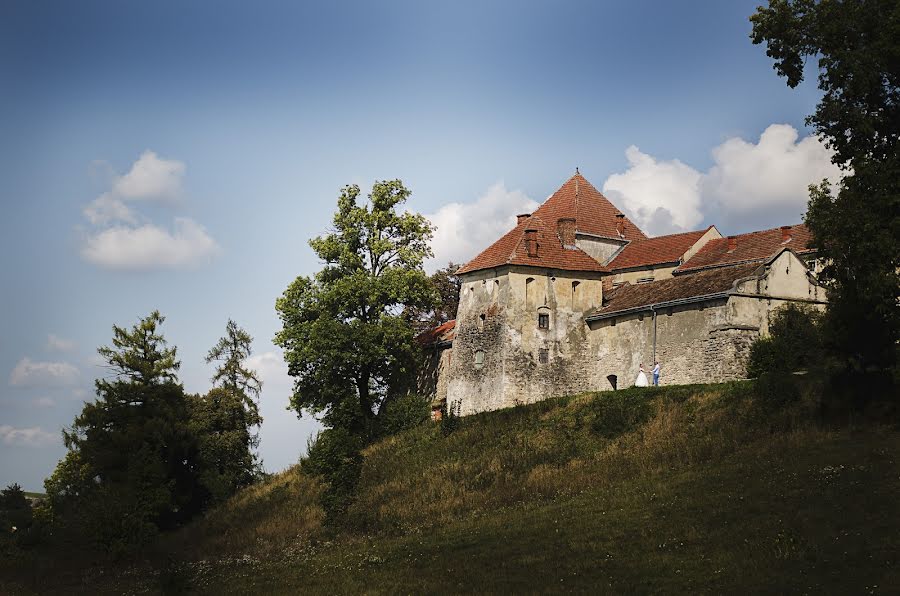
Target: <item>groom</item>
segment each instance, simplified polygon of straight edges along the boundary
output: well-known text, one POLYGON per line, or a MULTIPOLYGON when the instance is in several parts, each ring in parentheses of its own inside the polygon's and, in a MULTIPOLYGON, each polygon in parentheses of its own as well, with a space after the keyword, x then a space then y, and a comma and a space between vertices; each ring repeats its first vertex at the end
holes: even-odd
POLYGON ((661 366, 660 368, 660 364, 657 360, 652 370, 653 378, 653 382, 654 386, 659 386, 659 381, 661 366))

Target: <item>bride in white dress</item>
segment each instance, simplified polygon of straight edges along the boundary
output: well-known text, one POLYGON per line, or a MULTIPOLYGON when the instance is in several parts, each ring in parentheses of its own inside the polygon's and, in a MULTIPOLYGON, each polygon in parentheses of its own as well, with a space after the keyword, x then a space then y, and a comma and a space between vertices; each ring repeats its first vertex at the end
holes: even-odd
POLYGON ((649 386, 648 378, 644 370, 643 364, 641 362, 639 373, 635 382, 635 386, 641 387, 645 387, 649 386))

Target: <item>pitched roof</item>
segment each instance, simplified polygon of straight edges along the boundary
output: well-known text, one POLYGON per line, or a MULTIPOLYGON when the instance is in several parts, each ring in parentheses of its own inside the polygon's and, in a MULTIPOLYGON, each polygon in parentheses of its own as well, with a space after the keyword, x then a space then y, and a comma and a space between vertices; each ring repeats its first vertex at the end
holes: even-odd
MULTIPOLYGON (((558 220, 568 218, 575 219, 577 232, 619 240, 616 215, 621 212, 580 174, 577 173, 568 180, 529 217, 519 222, 515 228, 495 242, 459 270, 458 274, 511 264, 544 267, 576 271, 608 271, 601 264, 578 248, 563 248, 556 229, 558 220), (539 248, 537 257, 529 257, 525 245, 525 232, 529 229, 537 230, 539 248)), ((647 239, 642 231, 625 217, 625 239, 638 240, 647 239)))
POLYGON ((707 297, 725 293, 732 288, 735 281, 750 276, 761 267, 761 263, 747 263, 728 267, 724 267, 657 281, 633 285, 627 284, 620 286, 610 293, 608 303, 587 316, 587 320, 601 319, 614 314, 642 310, 651 305, 679 301, 688 301, 693 298, 707 297))
POLYGON ((677 262, 712 226, 703 230, 681 233, 634 241, 625 246, 613 260, 607 265, 610 270, 622 269, 666 263, 677 262))
POLYGON ((552 268, 573 271, 606 272, 606 268, 579 248, 571 248, 563 247, 557 234, 555 223, 551 227, 535 214, 521 221, 517 226, 486 249, 474 259, 459 269, 457 275, 473 271, 506 265, 521 265, 552 268), (535 230, 537 238, 537 256, 529 256, 525 240, 525 230, 535 230))
POLYGON ((800 255, 816 251, 808 246, 813 236, 804 224, 785 226, 790 237, 787 241, 783 240, 783 228, 776 228, 743 234, 731 237, 711 240, 692 257, 673 272, 676 274, 745 262, 757 262, 769 258, 784 248, 789 248, 800 255), (734 240, 735 246, 733 250, 729 250, 730 239, 734 240))
MULTIPOLYGON (((553 225, 561 218, 575 218, 578 232, 620 240, 617 230, 617 214, 622 212, 578 172, 577 173, 570 178, 533 213, 553 225)), ((646 239, 645 234, 625 216, 625 239, 629 240, 646 239)))
POLYGON ((419 343, 425 346, 430 346, 447 342, 452 342, 455 337, 455 320, 451 320, 436 327, 424 331, 415 337, 419 343))

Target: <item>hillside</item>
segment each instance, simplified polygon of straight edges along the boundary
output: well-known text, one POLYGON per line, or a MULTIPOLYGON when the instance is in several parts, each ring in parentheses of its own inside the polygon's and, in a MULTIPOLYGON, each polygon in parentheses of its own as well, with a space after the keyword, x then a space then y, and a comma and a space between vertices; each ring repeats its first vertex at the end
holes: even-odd
MULTIPOLYGON (((822 424, 812 406, 764 407, 750 396, 750 383, 626 390, 569 397, 466 418, 455 432, 442 433, 440 424, 427 424, 368 448, 357 494, 346 514, 329 521, 318 503, 322 486, 293 469, 245 492, 161 544, 155 560, 114 576, 83 572, 66 580, 69 587, 114 591, 194 588, 202 593, 379 593, 551 591, 662 592, 890 592, 900 587, 900 515, 896 506, 900 492, 900 434, 895 423, 862 421, 822 424)), ((46 584, 38 567, 19 590, 46 584)))

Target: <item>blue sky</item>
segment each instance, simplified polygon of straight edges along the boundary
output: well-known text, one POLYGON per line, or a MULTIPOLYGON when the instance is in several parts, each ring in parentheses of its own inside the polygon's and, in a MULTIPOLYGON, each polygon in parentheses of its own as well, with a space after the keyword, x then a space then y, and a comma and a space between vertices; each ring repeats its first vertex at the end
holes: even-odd
POLYGON ((724 234, 800 222, 808 183, 835 176, 826 151, 803 124, 819 97, 813 81, 791 91, 777 78, 763 49, 750 43, 748 17, 759 2, 377 2, 99 2, 57 3, 12 0, 0 12, 0 268, 0 482, 38 490, 64 452, 59 433, 93 395, 97 346, 109 344, 112 324, 129 325, 156 308, 168 317, 163 330, 182 358, 181 378, 190 392, 208 390, 211 371, 202 359, 232 317, 255 337, 253 361, 265 380, 261 451, 267 468, 275 471, 295 462, 317 424, 285 410, 291 383, 271 339, 278 328, 273 302, 295 276, 311 274, 320 267, 306 240, 327 230, 340 187, 351 182, 368 188, 375 179, 401 178, 414 194, 408 207, 430 216, 437 226, 434 266, 449 259, 466 260, 511 226, 515 213, 540 203, 574 172, 576 166, 647 231, 657 234, 717 224, 724 234))

